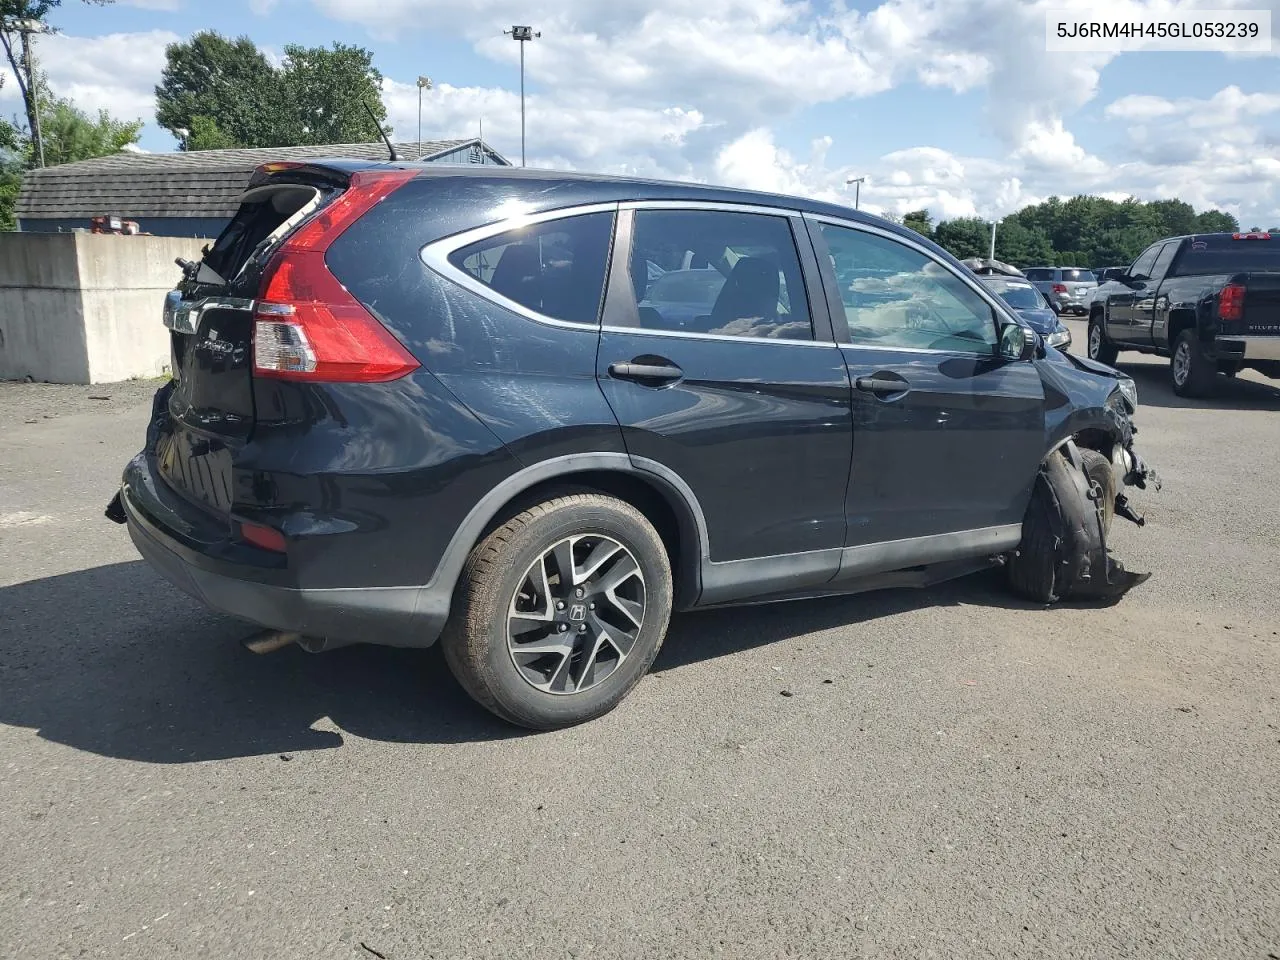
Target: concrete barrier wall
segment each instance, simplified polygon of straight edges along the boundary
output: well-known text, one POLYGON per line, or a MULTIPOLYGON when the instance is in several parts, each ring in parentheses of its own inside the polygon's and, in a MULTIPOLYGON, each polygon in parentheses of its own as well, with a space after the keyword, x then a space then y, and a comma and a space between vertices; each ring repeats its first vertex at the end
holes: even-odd
POLYGON ((198 260, 204 240, 162 237, 61 234, 0 233, 0 379, 32 379, 72 383, 97 383, 158 376, 166 372, 170 360, 169 337, 160 320, 164 295, 176 285, 181 275, 173 260, 179 256, 198 260))

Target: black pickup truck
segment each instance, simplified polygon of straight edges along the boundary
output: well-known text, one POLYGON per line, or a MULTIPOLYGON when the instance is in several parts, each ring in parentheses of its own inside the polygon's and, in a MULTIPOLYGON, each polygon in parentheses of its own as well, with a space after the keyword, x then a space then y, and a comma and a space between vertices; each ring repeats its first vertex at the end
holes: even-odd
POLYGON ((1218 372, 1233 377, 1241 368, 1252 368, 1269 377, 1280 378, 1280 233, 1219 233, 1168 238, 1150 245, 1122 275, 1104 283, 1091 303, 1088 337, 1088 357, 1112 365, 1120 351, 1131 350, 1169 356, 1173 391, 1184 396, 1203 396, 1212 393, 1218 372))

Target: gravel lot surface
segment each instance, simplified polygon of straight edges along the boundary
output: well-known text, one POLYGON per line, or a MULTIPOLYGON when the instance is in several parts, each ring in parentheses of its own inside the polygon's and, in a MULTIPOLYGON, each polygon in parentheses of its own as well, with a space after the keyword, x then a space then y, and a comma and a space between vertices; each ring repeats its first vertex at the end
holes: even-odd
POLYGON ((101 517, 125 461, 139 447, 154 383, 84 388, 0 383, 0 957, 428 958, 605 957, 1250 958, 1280 957, 1280 486, 1280 389, 1247 374, 1212 401, 1182 401, 1169 391, 1163 362, 1125 359, 1141 390, 1139 449, 1165 476, 1165 491, 1133 498, 1150 522, 1142 531, 1117 520, 1117 554, 1153 579, 1114 606, 1035 608, 1009 598, 990 575, 925 590, 680 616, 653 673, 613 715, 571 731, 527 736, 489 718, 457 689, 437 653, 354 647, 314 657, 295 648, 258 658, 239 647, 245 626, 204 610, 150 573, 121 529, 101 517))

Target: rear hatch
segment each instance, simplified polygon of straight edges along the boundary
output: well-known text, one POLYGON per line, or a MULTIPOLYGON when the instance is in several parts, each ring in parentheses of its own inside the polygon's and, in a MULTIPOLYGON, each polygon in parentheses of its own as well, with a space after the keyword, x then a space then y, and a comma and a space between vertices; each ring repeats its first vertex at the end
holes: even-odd
POLYGON ((1067 294, 1073 299, 1085 301, 1097 285, 1096 279, 1091 271, 1078 268, 1061 268, 1060 275, 1062 284, 1066 289, 1067 294))
MULTIPOLYGON (((255 325, 264 307, 260 298, 264 284, 283 279, 283 286, 300 273, 293 262, 282 267, 281 253, 306 223, 322 233, 358 173, 325 165, 282 163, 265 165, 254 175, 234 217, 198 263, 184 263, 182 284, 165 298, 164 323, 171 333, 172 381, 167 402, 149 433, 149 448, 165 481, 189 500, 222 514, 229 513, 233 500, 232 465, 235 452, 250 440, 255 426, 255 325)), ((288 331, 290 315, 271 325, 288 331)), ((324 243, 313 239, 314 252, 322 259, 324 243)), ((274 304, 277 311, 294 311, 291 305, 274 304)), ((312 290, 310 300, 322 299, 312 290)))

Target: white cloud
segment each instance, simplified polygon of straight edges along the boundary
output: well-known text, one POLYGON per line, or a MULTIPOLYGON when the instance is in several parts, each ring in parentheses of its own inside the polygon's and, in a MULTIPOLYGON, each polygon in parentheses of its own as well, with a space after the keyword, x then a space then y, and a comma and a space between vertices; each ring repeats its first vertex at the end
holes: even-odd
MULTIPOLYGON (((39 67, 46 72, 50 86, 55 94, 72 99, 82 108, 91 111, 106 109, 121 119, 142 119, 151 123, 154 115, 154 88, 163 66, 165 46, 181 39, 170 31, 154 30, 146 33, 112 34, 96 37, 81 37, 59 34, 40 37, 34 45, 39 67)), ((10 76, 0 90, 0 101, 16 105, 19 98, 18 89, 10 76)))

